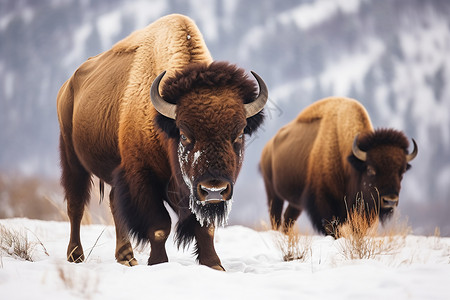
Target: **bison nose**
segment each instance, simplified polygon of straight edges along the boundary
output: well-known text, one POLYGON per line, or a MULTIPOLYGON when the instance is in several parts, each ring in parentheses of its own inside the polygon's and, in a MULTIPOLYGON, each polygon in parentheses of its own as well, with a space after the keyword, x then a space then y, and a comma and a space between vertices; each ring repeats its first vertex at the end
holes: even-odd
POLYGON ((389 195, 381 196, 382 200, 381 204, 382 208, 393 208, 397 206, 398 206, 399 198, 397 194, 393 194, 389 195))
POLYGON ((215 180, 200 182, 197 187, 198 196, 202 204, 217 203, 224 201, 230 200, 232 192, 232 187, 230 182, 215 180))

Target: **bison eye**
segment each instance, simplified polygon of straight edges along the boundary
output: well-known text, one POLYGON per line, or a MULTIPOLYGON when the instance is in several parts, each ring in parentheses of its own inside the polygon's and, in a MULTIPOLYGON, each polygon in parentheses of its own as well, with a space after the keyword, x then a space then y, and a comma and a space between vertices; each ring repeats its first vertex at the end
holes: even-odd
POLYGON ((186 146, 192 143, 191 142, 191 141, 185 134, 181 133, 180 136, 181 143, 185 146, 186 146))
POLYGON ((241 144, 243 143, 244 133, 240 133, 235 139, 233 143, 236 144, 241 144))
POLYGON ((368 176, 375 176, 376 174, 376 173, 375 169, 371 166, 367 166, 367 170, 366 171, 368 176))
POLYGON ((245 134, 241 133, 236 138, 233 143, 233 147, 235 152, 238 153, 241 151, 243 145, 244 139, 244 135, 245 134))

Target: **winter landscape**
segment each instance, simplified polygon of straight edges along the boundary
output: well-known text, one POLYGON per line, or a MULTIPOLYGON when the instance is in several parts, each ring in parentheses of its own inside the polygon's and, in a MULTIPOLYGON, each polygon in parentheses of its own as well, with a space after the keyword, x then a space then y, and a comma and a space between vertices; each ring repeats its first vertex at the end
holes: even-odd
POLYGON ((448 299, 450 288, 448 284, 450 269, 450 238, 435 236, 394 235, 375 239, 374 243, 381 239, 385 248, 367 258, 351 258, 347 250, 351 249, 343 238, 335 240, 331 237, 318 236, 312 234, 300 235, 299 245, 303 258, 287 262, 283 260, 283 252, 279 249, 280 233, 273 231, 257 231, 241 226, 229 226, 218 230, 215 243, 217 251, 227 272, 216 271, 197 264, 189 249, 183 252, 174 246, 170 237, 167 243, 169 263, 152 266, 147 266, 149 247, 138 249, 134 252, 140 265, 133 267, 125 267, 115 262, 114 257, 115 238, 114 227, 104 225, 90 225, 82 227, 82 240, 88 257, 85 263, 78 264, 68 263, 65 258, 69 226, 67 222, 40 221, 25 219, 0 220, 1 228, 7 228, 28 237, 31 262, 15 256, 12 249, 0 252, 0 293, 3 299, 30 299, 37 296, 49 299, 135 299, 139 298, 162 299, 402 299, 448 299))
POLYGON ((449 299, 450 290, 450 94, 450 2, 445 0, 306 0, 276 1, 203 0, 99 1, 79 0, 25 1, 7 0, 0 4, 0 298, 5 299, 129 299, 138 297, 176 299, 449 299), (231 62, 261 75, 269 87, 269 101, 265 111, 266 121, 258 133, 248 138, 243 167, 235 188, 233 207, 227 227, 218 228, 215 238, 215 247, 227 272, 219 272, 200 265, 194 260, 193 249, 177 249, 173 242, 173 231, 166 244, 170 262, 153 266, 146 265, 150 249, 148 245, 134 250, 139 265, 131 268, 120 265, 114 260, 115 234, 108 203, 99 203, 98 180, 94 179, 90 208, 81 230, 81 237, 87 258, 85 263, 73 264, 65 260, 70 231, 62 190, 59 184, 58 127, 55 101, 60 85, 88 58, 106 50, 129 33, 171 13, 185 14, 195 20, 214 58, 231 62), (269 230, 266 197, 258 166, 262 148, 273 135, 308 105, 321 98, 334 95, 357 98, 367 109, 375 127, 393 127, 418 141, 419 154, 402 181, 398 219, 359 240, 362 244, 355 245, 352 235, 336 239, 319 235, 312 230, 307 215, 303 214, 299 221, 300 235, 293 234, 294 241, 278 232, 269 230))
POLYGON ((11 1, 0 2, 0 188, 1 218, 16 217, 62 220, 59 211, 46 199, 50 199, 60 207, 64 206, 62 193, 59 184, 58 126, 56 110, 56 94, 63 83, 86 58, 106 50, 134 30, 144 27, 158 18, 171 13, 183 13, 196 21, 214 58, 235 63, 249 71, 256 71, 267 82, 270 97, 263 128, 247 140, 244 163, 235 191, 235 198, 229 224, 252 226, 268 220, 264 187, 257 165, 264 145, 279 129, 290 121, 305 107, 323 97, 344 96, 356 98, 367 108, 375 127, 394 127, 418 142, 419 155, 403 180, 399 209, 408 219, 416 234, 432 235, 437 225, 443 235, 450 236, 450 200, 450 88, 450 2, 443 0, 395 0, 362 0, 224 1, 220 0, 204 1, 153 0, 149 1, 95 1, 73 0, 49 1, 11 1))

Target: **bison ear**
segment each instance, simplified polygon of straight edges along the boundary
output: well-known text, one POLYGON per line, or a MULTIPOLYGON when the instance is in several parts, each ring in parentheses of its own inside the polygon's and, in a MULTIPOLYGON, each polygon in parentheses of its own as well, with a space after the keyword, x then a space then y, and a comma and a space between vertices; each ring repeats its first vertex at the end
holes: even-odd
POLYGON ((177 138, 179 135, 179 130, 176 125, 174 120, 163 115, 158 113, 158 114, 155 121, 157 126, 170 138, 177 138))
POLYGON ((260 127, 263 122, 265 117, 264 112, 264 110, 263 110, 251 117, 247 118, 247 125, 244 130, 244 133, 250 135, 250 136, 260 127))
POLYGON ((406 166, 406 171, 410 170, 412 167, 408 162, 406 166))
POLYGON ((359 172, 364 172, 366 167, 366 165, 364 161, 362 161, 352 154, 350 155, 349 155, 347 159, 351 166, 357 170, 359 172))

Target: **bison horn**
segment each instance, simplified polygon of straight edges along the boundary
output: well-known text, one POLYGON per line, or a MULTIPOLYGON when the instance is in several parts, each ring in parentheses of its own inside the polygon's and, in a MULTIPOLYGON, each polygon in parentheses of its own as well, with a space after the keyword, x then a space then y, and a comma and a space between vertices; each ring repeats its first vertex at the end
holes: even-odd
POLYGON ((165 71, 156 77, 152 84, 150 92, 151 101, 155 109, 161 114, 171 119, 175 119, 176 117, 176 105, 168 102, 163 99, 159 92, 159 86, 160 82, 164 75, 165 75, 166 71, 165 71))
POLYGON ((416 143, 414 139, 412 139, 414 147, 412 153, 408 154, 406 157, 407 162, 410 162, 411 161, 417 156, 418 152, 418 148, 416 143))
POLYGON ((264 107, 268 99, 268 90, 266 84, 258 74, 252 71, 251 72, 253 76, 254 76, 258 83, 259 89, 259 94, 254 101, 250 103, 244 104, 246 116, 246 118, 249 118, 255 115, 261 111, 264 107))
MULTIPOLYGON (((176 115, 176 105, 169 103, 163 99, 159 92, 159 85, 162 78, 166 73, 165 71, 158 75, 155 79, 152 84, 150 92, 151 100, 153 105, 157 111, 168 118, 175 119, 176 115)), ((262 110, 266 103, 268 98, 268 90, 266 85, 259 75, 254 72, 251 72, 257 81, 259 86, 259 94, 253 102, 244 105, 245 109, 246 117, 247 118, 251 117, 258 113, 262 110)))
POLYGON ((363 151, 358 147, 357 142, 359 134, 358 133, 355 137, 352 148, 352 151, 355 157, 362 161, 366 161, 367 159, 367 153, 363 151))

